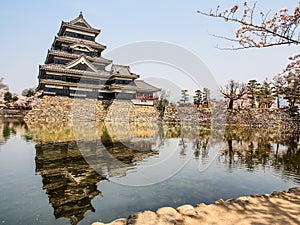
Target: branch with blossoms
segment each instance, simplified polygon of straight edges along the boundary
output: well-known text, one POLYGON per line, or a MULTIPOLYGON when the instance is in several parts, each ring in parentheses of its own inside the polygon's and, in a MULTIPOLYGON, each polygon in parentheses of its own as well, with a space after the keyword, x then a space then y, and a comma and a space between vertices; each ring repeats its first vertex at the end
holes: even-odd
POLYGON ((220 48, 227 50, 234 50, 250 48, 256 48, 269 47, 279 45, 289 45, 293 44, 297 45, 300 44, 299 26, 300 22, 300 3, 295 7, 294 12, 289 14, 288 9, 285 8, 278 11, 272 16, 268 15, 271 13, 265 13, 261 11, 258 18, 259 22, 255 24, 256 18, 256 4, 249 6, 247 2, 244 2, 243 6, 236 5, 229 9, 221 11, 219 6, 213 11, 212 9, 209 13, 198 11, 201 15, 222 19, 226 22, 232 22, 240 24, 240 26, 237 30, 234 38, 225 37, 216 35, 213 36, 231 41, 237 43, 237 46, 233 46, 230 48, 220 48))
POLYGON ((288 59, 292 61, 286 66, 286 67, 283 71, 283 72, 275 76, 274 75, 273 82, 274 80, 274 85, 280 94, 284 95, 284 98, 289 102, 289 106, 291 107, 295 106, 296 103, 300 102, 300 55, 295 55, 297 56, 291 57, 288 59))

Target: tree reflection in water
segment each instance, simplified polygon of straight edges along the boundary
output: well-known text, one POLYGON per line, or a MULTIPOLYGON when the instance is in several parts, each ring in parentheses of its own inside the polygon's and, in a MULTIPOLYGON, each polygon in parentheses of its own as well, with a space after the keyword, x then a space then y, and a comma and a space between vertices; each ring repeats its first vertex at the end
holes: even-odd
POLYGON ((249 171, 254 171, 260 167, 272 167, 278 171, 278 175, 283 176, 290 174, 300 174, 300 151, 298 146, 299 144, 299 134, 297 130, 292 130, 276 128, 264 128, 242 127, 227 127, 225 132, 224 139, 227 143, 227 147, 221 150, 218 160, 229 166, 229 169, 238 167, 243 168, 245 165, 249 171))
POLYGON ((300 166, 299 131, 277 128, 229 127, 196 126, 180 124, 171 125, 161 124, 143 125, 131 124, 128 129, 122 131, 122 125, 96 124, 96 131, 89 129, 89 124, 80 124, 74 129, 71 124, 64 123, 38 124, 26 126, 23 122, 6 121, 1 124, 2 128, 0 140, 5 142, 15 134, 19 134, 26 140, 36 142, 36 173, 41 175, 44 189, 54 210, 55 218, 65 217, 70 219, 71 224, 75 224, 82 220, 87 211, 95 211, 91 201, 101 193, 101 181, 115 177, 126 176, 129 170, 133 170, 140 163, 154 156, 159 157, 159 152, 171 139, 178 140, 178 154, 182 157, 188 157, 188 153, 192 153, 193 158, 201 163, 206 163, 212 150, 215 146, 223 146, 218 149, 216 163, 221 163, 231 171, 238 169, 244 169, 253 172, 262 167, 272 167, 277 175, 283 179, 287 178, 296 180, 299 184, 300 166))

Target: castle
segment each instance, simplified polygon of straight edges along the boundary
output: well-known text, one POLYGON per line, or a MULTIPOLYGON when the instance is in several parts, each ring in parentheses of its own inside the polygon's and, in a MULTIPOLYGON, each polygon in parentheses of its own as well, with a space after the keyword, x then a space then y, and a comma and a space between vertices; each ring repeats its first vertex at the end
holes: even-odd
POLYGON ((119 65, 113 64, 112 60, 107 59, 102 57, 102 52, 107 47, 95 41, 96 37, 100 34, 101 30, 93 28, 85 19, 81 12, 78 17, 69 22, 62 22, 59 32, 55 38, 51 48, 48 52, 44 65, 39 65, 39 82, 38 89, 42 94, 42 96, 66 96, 72 98, 115 99, 121 99, 132 100, 133 104, 144 105, 152 105, 155 99, 154 93, 161 90, 139 79, 139 75, 131 72, 130 66, 119 65))

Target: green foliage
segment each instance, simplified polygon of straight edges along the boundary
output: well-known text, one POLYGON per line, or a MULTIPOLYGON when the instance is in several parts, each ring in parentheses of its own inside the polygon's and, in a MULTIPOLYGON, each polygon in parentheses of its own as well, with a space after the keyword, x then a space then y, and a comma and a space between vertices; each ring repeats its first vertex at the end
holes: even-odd
POLYGON ((16 96, 13 96, 11 100, 13 101, 11 102, 16 102, 18 99, 19 98, 15 95, 16 96))
POLYGON ((22 91, 22 95, 28 97, 34 96, 36 92, 37 91, 33 88, 29 88, 31 89, 26 89, 22 91))
POLYGON ((261 85, 259 85, 257 93, 258 103, 259 108, 270 108, 274 102, 274 88, 271 82, 267 81, 267 78, 266 81, 265 79, 261 85))
POLYGON ((257 94, 258 88, 260 84, 255 80, 250 80, 247 85, 247 98, 250 100, 251 108, 256 108, 256 102, 258 97, 257 94))
POLYGON ((195 105, 199 107, 203 102, 203 93, 202 91, 198 89, 198 90, 195 91, 195 95, 193 97, 194 100, 193 101, 195 105))
POLYGON ((189 95, 188 90, 181 90, 181 97, 180 102, 185 103, 189 101, 189 95))
POLYGON ((6 93, 5 91, 4 97, 4 101, 9 102, 11 102, 12 98, 12 94, 8 91, 6 93))
POLYGON ((284 98, 288 101, 289 105, 289 107, 293 108, 300 100, 300 85, 298 80, 289 80, 288 79, 287 84, 284 88, 284 98))
POLYGON ((195 95, 193 97, 194 101, 193 101, 195 105, 199 107, 201 105, 207 107, 209 107, 210 101, 210 90, 207 88, 205 88, 202 90, 199 89, 195 91, 195 95))
POLYGON ((204 88, 203 91, 203 104, 207 106, 205 107, 209 107, 210 103, 210 90, 208 88, 204 88))

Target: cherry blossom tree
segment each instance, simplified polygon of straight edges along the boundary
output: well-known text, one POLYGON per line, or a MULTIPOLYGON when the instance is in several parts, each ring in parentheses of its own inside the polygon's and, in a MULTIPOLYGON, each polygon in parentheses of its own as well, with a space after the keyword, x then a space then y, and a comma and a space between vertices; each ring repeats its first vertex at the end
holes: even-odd
POLYGON ((225 86, 220 88, 220 91, 224 98, 229 99, 228 109, 233 109, 233 107, 234 101, 235 101, 242 98, 243 96, 247 94, 247 86, 246 84, 237 82, 233 80, 230 80, 225 86))
POLYGON ((256 11, 256 2, 251 7, 246 1, 242 6, 236 5, 229 9, 221 10, 219 6, 209 12, 198 11, 201 15, 223 19, 226 22, 232 22, 240 24, 240 26, 235 33, 235 37, 227 37, 215 35, 214 36, 228 40, 237 44, 229 48, 220 48, 223 49, 229 49, 233 50, 249 48, 257 48, 268 47, 278 45, 292 45, 290 44, 298 45, 300 42, 299 30, 300 16, 300 2, 296 6, 291 13, 286 7, 282 9, 272 15, 268 12, 260 11, 256 11))
MULTIPOLYGON (((216 37, 228 40, 236 44, 229 48, 219 48, 234 50, 252 48, 261 48, 282 45, 298 45, 300 42, 299 26, 300 22, 300 1, 295 5, 294 9, 290 10, 286 8, 283 8, 276 12, 271 13, 271 11, 266 12, 257 10, 255 2, 252 6, 247 1, 242 5, 235 5, 230 9, 223 9, 219 6, 209 12, 197 11, 202 15, 222 19, 226 22, 231 22, 239 24, 240 26, 236 31, 234 37, 227 37, 215 35, 216 37)), ((274 95, 277 100, 277 105, 280 109, 280 99, 285 98, 288 102, 290 107, 294 107, 296 103, 300 103, 300 55, 295 56, 290 58, 291 62, 286 67, 283 72, 273 77, 274 95)))
POLYGON ((286 67, 281 74, 280 74, 274 77, 278 80, 281 79, 282 83, 281 90, 284 95, 284 98, 288 101, 289 105, 291 108, 295 106, 295 104, 300 102, 300 55, 295 55, 297 56, 291 57, 288 59, 291 61, 286 67))

